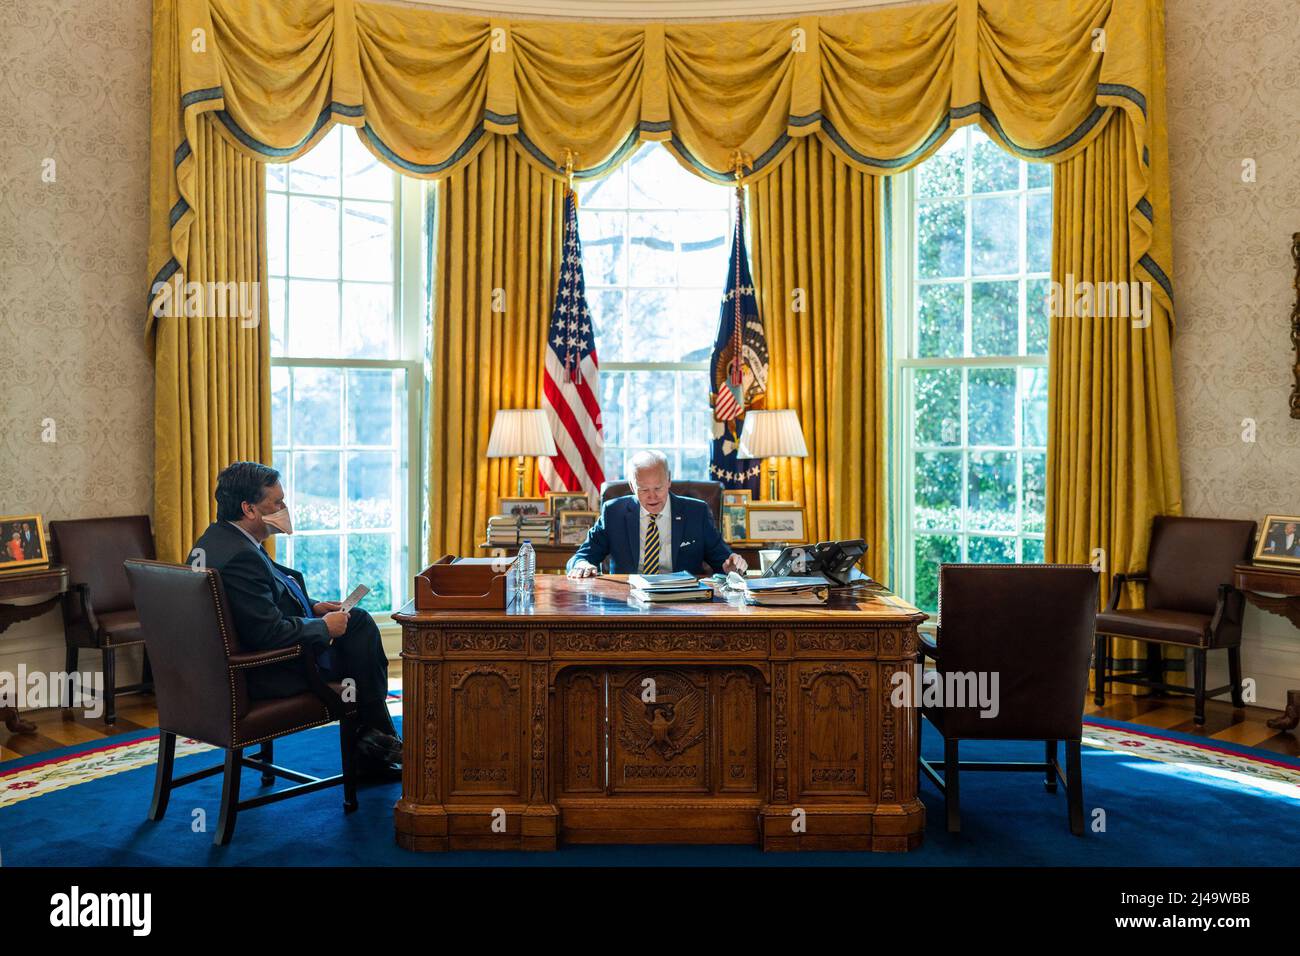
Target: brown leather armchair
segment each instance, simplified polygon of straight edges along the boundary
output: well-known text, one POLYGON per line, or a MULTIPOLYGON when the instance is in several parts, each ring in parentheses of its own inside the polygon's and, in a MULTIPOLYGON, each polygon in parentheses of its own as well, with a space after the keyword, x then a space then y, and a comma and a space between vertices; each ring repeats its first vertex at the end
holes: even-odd
POLYGON ((143 638, 122 563, 128 559, 153 559, 156 553, 148 515, 133 515, 101 518, 53 521, 49 524, 52 560, 68 567, 69 588, 62 597, 66 648, 66 672, 77 672, 80 649, 94 649, 102 652, 104 679, 104 721, 111 726, 116 720, 115 696, 119 693, 131 693, 153 688, 148 679, 149 660, 146 653, 141 665, 145 679, 135 685, 116 687, 116 653, 120 648, 142 644, 143 638))
POLYGON ((357 704, 343 701, 341 682, 325 683, 311 654, 304 655, 300 645, 270 651, 246 652, 240 648, 218 571, 131 559, 124 564, 139 613, 145 641, 154 664, 160 735, 154 794, 148 819, 162 820, 173 789, 224 771, 222 802, 214 843, 221 846, 231 841, 238 812, 342 783, 345 813, 355 810, 355 745, 357 730, 357 704), (319 779, 274 764, 273 739, 334 721, 339 720, 342 774, 319 779), (250 701, 244 676, 252 668, 301 658, 311 690, 291 697, 250 701), (172 780, 176 735, 201 741, 226 750, 224 763, 172 780), (263 787, 282 777, 298 785, 240 802, 240 780, 244 766, 260 770, 263 787), (244 748, 260 744, 258 760, 243 757, 244 748))
POLYGON ((927 657, 935 661, 940 687, 961 687, 963 696, 969 693, 968 674, 985 681, 985 690, 993 692, 992 675, 997 675, 996 693, 987 709, 944 695, 941 705, 917 707, 918 735, 921 717, 928 719, 944 738, 943 776, 922 756, 918 768, 944 795, 948 832, 960 832, 959 779, 960 771, 1042 771, 1047 792, 1056 792, 1058 775, 1065 780, 1071 833, 1084 833, 1081 761, 1082 720, 1099 583, 1097 574, 1088 565, 988 565, 943 565, 940 569, 939 628, 934 641, 922 639, 917 666, 922 668, 927 657), (959 761, 960 740, 1040 740, 1045 742, 1044 762, 959 761), (1057 755, 1058 742, 1065 743, 1066 767, 1062 770, 1057 755))
POLYGON ((1160 516, 1154 518, 1145 571, 1115 574, 1107 610, 1097 615, 1094 660, 1094 703, 1103 705, 1105 684, 1115 682, 1146 686, 1162 692, 1194 695, 1196 725, 1205 724, 1205 700, 1231 690, 1233 707, 1243 707, 1240 648, 1245 596, 1232 586, 1234 565, 1250 558, 1256 527, 1253 521, 1160 516), (1163 657, 1150 653, 1145 672, 1108 673, 1110 638, 1137 639, 1153 645, 1171 644, 1192 650, 1194 662, 1193 688, 1165 683, 1163 657), (1227 649, 1231 683, 1211 690, 1206 689, 1206 659, 1208 650, 1227 649), (1145 606, 1140 609, 1119 609, 1125 583, 1134 582, 1145 584, 1145 606))
MULTIPOLYGON (((721 530, 721 511, 723 487, 722 483, 717 481, 686 481, 672 480, 669 492, 685 497, 697 498, 708 504, 716 526, 721 530)), ((623 481, 606 481, 601 485, 600 500, 602 505, 612 499, 632 494, 630 482, 623 481)))

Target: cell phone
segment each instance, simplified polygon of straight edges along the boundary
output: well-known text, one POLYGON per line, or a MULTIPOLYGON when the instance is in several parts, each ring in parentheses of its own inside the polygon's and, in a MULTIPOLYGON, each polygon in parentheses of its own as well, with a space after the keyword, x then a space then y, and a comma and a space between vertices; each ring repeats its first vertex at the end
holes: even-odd
POLYGON ((358 585, 347 597, 342 603, 341 610, 348 613, 357 604, 368 594, 370 589, 364 585, 358 585))

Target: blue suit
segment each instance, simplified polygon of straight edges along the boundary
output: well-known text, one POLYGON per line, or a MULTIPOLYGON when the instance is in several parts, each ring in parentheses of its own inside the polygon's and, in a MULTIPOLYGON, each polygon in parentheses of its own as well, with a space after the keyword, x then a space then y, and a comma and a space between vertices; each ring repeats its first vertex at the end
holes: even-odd
MULTIPOLYGON (((639 573, 640 537, 640 505, 634 494, 609 500, 604 506, 599 519, 591 528, 586 539, 567 563, 566 569, 571 569, 578 560, 585 560, 598 567, 608 556, 611 560, 613 574, 639 573)), ((732 553, 719 532, 708 505, 702 500, 670 494, 672 524, 671 563, 673 571, 687 571, 697 576, 703 574, 702 564, 706 561, 714 572, 721 572, 723 564, 732 553)))

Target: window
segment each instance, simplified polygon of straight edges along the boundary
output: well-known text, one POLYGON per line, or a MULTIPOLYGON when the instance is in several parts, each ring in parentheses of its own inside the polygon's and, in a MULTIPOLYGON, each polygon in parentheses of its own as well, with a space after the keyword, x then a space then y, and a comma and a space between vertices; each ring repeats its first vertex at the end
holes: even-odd
POLYGON ((266 166, 269 295, 272 348, 272 427, 274 466, 279 470, 294 517, 294 535, 279 538, 280 559, 303 571, 311 595, 339 599, 360 583, 372 589, 360 605, 373 612, 389 611, 405 591, 419 526, 410 482, 418 479, 418 445, 410 442, 417 429, 409 417, 418 406, 423 380, 419 360, 419 334, 404 317, 419 318, 420 183, 403 179, 373 158, 350 129, 335 126, 313 150, 293 163, 266 166))
POLYGON ((601 375, 601 406, 605 435, 605 472, 611 478, 626 476, 628 459, 640 449, 657 448, 669 456, 675 478, 706 480, 712 434, 708 362, 717 330, 734 220, 733 189, 709 183, 684 170, 663 147, 649 142, 607 178, 578 186, 579 219, 588 303, 593 316, 601 375))
POLYGON ((1047 311, 1051 249, 1051 171, 1049 165, 1024 163, 1006 152, 975 127, 956 132, 941 150, 911 173, 891 181, 894 421, 895 580, 900 591, 928 612, 936 609, 940 563, 1034 562, 1043 560, 1046 491, 1047 311))

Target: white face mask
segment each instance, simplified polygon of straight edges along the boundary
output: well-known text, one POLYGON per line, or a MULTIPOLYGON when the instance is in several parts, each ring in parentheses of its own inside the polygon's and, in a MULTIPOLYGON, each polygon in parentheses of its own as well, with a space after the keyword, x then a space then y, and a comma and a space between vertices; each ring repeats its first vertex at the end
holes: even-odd
POLYGON ((279 511, 266 515, 262 516, 263 522, 276 532, 286 534, 293 534, 292 519, 289 509, 286 507, 279 511))

